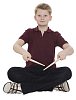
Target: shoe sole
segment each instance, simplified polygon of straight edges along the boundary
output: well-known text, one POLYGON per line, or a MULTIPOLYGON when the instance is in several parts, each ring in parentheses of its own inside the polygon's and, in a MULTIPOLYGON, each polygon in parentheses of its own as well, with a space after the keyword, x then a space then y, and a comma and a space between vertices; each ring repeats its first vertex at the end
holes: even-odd
POLYGON ((68 82, 64 82, 63 85, 65 92, 69 92, 70 90, 68 82))
POLYGON ((58 86, 54 88, 54 90, 66 92, 69 92, 70 90, 68 82, 67 81, 58 86))
POLYGON ((11 86, 11 82, 8 82, 4 85, 3 90, 5 93, 9 93, 10 91, 11 86))

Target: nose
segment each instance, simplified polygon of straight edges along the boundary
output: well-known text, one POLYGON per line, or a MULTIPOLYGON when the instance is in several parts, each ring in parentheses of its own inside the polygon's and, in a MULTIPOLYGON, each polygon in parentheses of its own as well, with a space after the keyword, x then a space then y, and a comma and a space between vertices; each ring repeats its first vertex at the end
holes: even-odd
POLYGON ((44 16, 41 16, 41 20, 44 20, 44 16))

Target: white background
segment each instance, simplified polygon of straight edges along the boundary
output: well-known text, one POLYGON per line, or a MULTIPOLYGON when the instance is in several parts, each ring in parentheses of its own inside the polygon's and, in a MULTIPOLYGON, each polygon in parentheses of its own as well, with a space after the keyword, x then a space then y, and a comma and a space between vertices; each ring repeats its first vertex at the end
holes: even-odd
MULTIPOLYGON (((75 64, 76 56, 75 58, 76 52, 76 46, 75 48, 76 40, 76 27, 75 29, 76 23, 76 13, 75 8, 76 10, 76 5, 75 0, 0 0, 0 98, 1 96, 3 100, 5 99, 10 100, 10 99, 14 100, 16 99, 21 100, 31 100, 29 99, 37 100, 41 99, 46 100, 46 99, 50 100, 52 99, 54 100, 59 99, 72 100, 73 97, 76 98, 75 94, 76 88, 76 70, 76 62, 75 64), (52 20, 49 24, 49 26, 52 30, 59 31, 63 37, 67 40, 74 49, 75 52, 74 53, 72 56, 67 57, 67 59, 63 61, 58 62, 57 65, 60 66, 65 66, 65 65, 71 68, 73 75, 71 79, 72 80, 69 80, 70 87, 71 91, 67 93, 55 91, 55 89, 52 93, 50 92, 40 92, 30 93, 26 95, 19 94, 21 95, 16 94, 12 95, 13 94, 8 94, 8 95, 4 93, 2 89, 3 89, 3 85, 9 80, 7 77, 7 72, 10 67, 15 66, 20 66, 24 67, 25 66, 25 62, 20 55, 15 53, 13 50, 13 45, 19 37, 25 30, 26 29, 32 27, 30 28, 37 26, 37 25, 34 19, 34 10, 37 5, 42 2, 47 3, 52 7, 52 20)), ((56 53, 57 53, 62 49, 58 48, 56 49, 56 53)), ((26 49, 27 49, 27 45, 23 47, 26 49)))

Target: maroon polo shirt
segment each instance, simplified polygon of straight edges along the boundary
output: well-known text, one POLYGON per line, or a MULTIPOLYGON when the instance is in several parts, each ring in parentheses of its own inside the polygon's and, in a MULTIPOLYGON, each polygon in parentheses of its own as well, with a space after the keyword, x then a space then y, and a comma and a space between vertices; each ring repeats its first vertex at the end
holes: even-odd
MULTIPOLYGON (((25 41, 25 43, 28 43, 28 53, 29 51, 32 56, 32 60, 33 59, 37 61, 46 65, 46 66, 53 62, 54 61, 55 53, 55 47, 59 46, 60 47, 62 48, 63 44, 67 43, 68 42, 64 40, 64 39, 59 32, 55 32, 50 29, 49 28, 48 26, 48 30, 44 32, 43 37, 41 33, 41 32, 38 28, 37 26, 36 28, 28 29, 18 38, 21 39, 25 41)), ((26 61, 26 66, 28 66, 34 63, 30 62, 29 60, 27 63, 26 61)), ((55 67, 57 66, 55 65, 54 65, 55 67)))

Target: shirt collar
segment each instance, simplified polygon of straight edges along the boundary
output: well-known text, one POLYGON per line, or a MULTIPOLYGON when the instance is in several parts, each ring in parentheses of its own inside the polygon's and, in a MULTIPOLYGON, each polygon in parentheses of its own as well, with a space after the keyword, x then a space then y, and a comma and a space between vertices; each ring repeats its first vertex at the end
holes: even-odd
MULTIPOLYGON (((34 31, 39 31, 38 26, 34 28, 34 31)), ((51 32, 51 28, 50 30, 49 26, 46 32, 51 32)))

